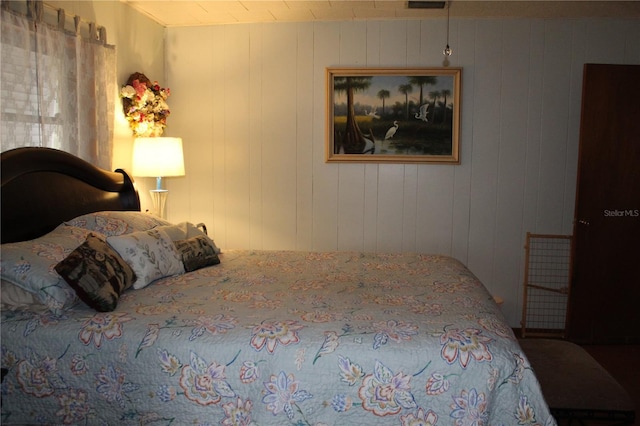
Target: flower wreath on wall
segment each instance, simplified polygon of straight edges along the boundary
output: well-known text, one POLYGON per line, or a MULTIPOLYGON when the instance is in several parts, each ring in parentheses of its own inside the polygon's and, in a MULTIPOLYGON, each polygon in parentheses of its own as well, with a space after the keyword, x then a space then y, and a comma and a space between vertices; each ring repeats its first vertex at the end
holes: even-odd
POLYGON ((166 126, 166 120, 170 113, 169 107, 166 101, 170 94, 170 88, 161 88, 157 81, 151 82, 144 74, 136 72, 129 77, 125 86, 122 87, 120 94, 123 100, 123 110, 130 127, 135 137, 153 137, 162 135, 166 126))

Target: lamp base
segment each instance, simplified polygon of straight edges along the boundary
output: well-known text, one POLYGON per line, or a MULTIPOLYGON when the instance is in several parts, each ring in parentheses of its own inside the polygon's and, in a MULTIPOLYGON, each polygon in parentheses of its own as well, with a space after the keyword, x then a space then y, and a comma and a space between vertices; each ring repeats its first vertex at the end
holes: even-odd
POLYGON ((153 204, 154 209, 154 213, 159 217, 166 220, 166 202, 168 194, 168 190, 162 189, 154 189, 149 191, 150 193, 153 204))

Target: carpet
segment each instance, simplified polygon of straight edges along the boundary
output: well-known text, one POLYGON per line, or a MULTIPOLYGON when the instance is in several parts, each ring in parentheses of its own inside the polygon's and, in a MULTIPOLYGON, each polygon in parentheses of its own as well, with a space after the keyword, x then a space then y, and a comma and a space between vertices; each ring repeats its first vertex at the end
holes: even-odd
POLYGON ((635 406, 631 398, 622 386, 583 348, 573 343, 562 340, 532 338, 519 340, 520 344, 537 376, 546 400, 557 421, 563 418, 574 419, 595 419, 616 421, 620 424, 634 424, 635 406))

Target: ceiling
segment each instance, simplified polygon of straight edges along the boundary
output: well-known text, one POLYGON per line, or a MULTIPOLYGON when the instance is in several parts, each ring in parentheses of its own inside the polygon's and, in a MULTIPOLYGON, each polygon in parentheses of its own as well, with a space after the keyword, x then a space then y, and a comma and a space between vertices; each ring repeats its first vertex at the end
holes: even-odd
MULTIPOLYGON (((228 0, 120 0, 162 25, 167 27, 213 25, 245 23, 285 22, 385 19, 416 19, 428 17, 444 17, 447 13, 447 8, 429 9, 420 9, 408 8, 406 0, 228 0)), ((541 1, 489 1, 477 0, 459 1, 455 0, 447 3, 451 17, 461 18, 470 17, 525 17, 548 18, 552 17, 567 18, 598 17, 640 17, 640 0, 626 1, 563 1, 557 0, 541 1)))

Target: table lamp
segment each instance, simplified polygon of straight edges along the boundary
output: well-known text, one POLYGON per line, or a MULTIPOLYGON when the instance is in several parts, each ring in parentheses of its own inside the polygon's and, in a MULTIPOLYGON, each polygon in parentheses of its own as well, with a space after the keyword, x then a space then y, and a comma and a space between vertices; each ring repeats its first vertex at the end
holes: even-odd
POLYGON ((150 191, 156 215, 162 218, 166 219, 166 212, 165 207, 168 194, 168 190, 162 188, 162 177, 185 176, 185 171, 182 144, 182 138, 166 137, 141 137, 134 140, 132 166, 132 175, 140 177, 156 177, 156 188, 150 191))

